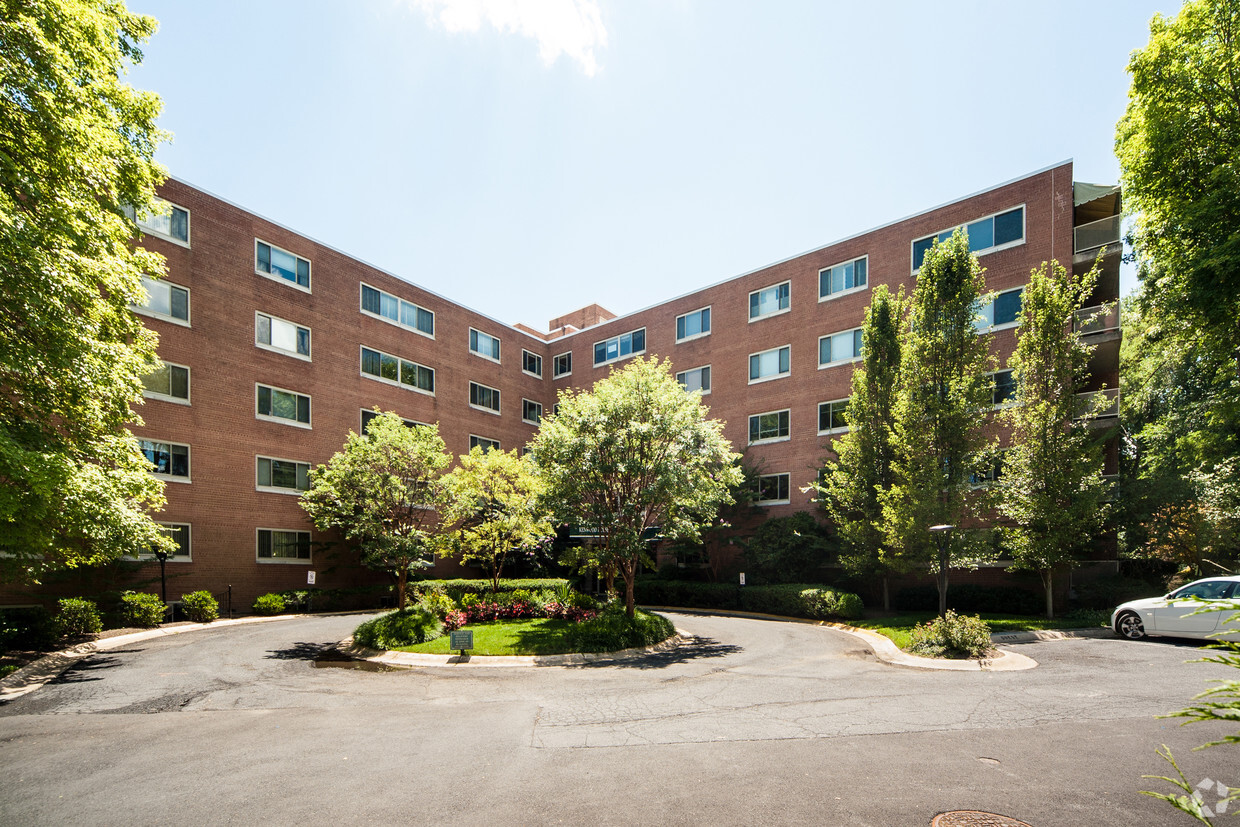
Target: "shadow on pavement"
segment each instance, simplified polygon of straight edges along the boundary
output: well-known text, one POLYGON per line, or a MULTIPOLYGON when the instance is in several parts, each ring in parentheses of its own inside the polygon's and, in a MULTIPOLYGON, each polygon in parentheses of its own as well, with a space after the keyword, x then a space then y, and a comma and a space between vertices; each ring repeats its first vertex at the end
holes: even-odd
MULTIPOLYGON (((103 676, 91 673, 116 667, 120 665, 120 660, 112 656, 94 655, 82 659, 70 666, 63 673, 47 683, 57 685, 103 680, 103 676)), ((140 648, 130 650, 116 650, 120 654, 124 654, 140 652, 140 648)))
POLYGON ((296 642, 289 647, 283 649, 269 650, 265 656, 266 659, 313 661, 321 655, 329 648, 335 645, 335 641, 323 643, 296 642))
POLYGON ((597 661, 573 665, 569 668, 622 668, 646 670, 651 669, 660 669, 675 665, 703 659, 720 658, 743 651, 743 647, 732 644, 723 644, 713 639, 695 636, 687 639, 673 649, 635 656, 597 661))

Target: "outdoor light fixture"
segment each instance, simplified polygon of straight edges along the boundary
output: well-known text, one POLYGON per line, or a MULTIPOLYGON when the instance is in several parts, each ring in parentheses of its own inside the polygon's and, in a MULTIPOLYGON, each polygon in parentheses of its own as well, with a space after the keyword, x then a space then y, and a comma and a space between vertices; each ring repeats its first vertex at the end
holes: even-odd
POLYGON ((160 564, 161 570, 161 599, 166 605, 167 601, 165 568, 168 555, 166 551, 160 550, 155 550, 154 555, 160 564))

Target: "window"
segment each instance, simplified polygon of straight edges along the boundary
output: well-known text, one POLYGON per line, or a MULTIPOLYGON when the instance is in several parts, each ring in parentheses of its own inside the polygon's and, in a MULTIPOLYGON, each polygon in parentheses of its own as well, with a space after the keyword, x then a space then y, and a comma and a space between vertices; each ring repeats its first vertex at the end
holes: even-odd
POLYGON ((977 486, 983 486, 987 484, 1001 479, 1003 475, 1004 453, 1003 451, 994 460, 992 464, 980 472, 974 472, 970 474, 970 485, 977 486))
POLYGON ((819 435, 844 432, 849 429, 846 415, 848 399, 820 403, 818 407, 818 431, 819 435))
POLYGON ((306 463, 258 456, 257 461, 257 470, 256 487, 261 490, 272 490, 287 493, 299 493, 309 489, 308 477, 310 465, 306 463))
MULTIPOLYGON (((962 226, 968 237, 970 252, 983 253, 1011 246, 1024 240, 1024 210, 1023 206, 1006 212, 990 216, 962 226)), ((926 253, 936 241, 943 242, 949 239, 957 228, 953 227, 936 234, 912 241, 912 268, 914 272, 920 269, 926 253)))
POLYGON ((860 358, 862 354, 862 328, 851 330, 819 338, 819 368, 860 358))
POLYGON ((310 329, 282 319, 262 313, 256 313, 256 346, 288 355, 309 360, 310 356, 310 329))
POLYGON ((256 239, 256 273, 290 282, 307 291, 310 291, 310 262, 289 252, 256 239))
POLYGON ((470 328, 469 333, 469 348, 471 352, 488 359, 498 362, 500 361, 500 339, 470 328))
POLYGON ((190 371, 189 367, 168 363, 162 363, 160 368, 142 379, 145 397, 186 404, 190 403, 190 371))
POLYGON ((703 395, 709 394, 711 389, 710 376, 710 366, 703 366, 675 374, 677 381, 684 387, 687 392, 691 392, 700 390, 703 395))
POLYGON ((484 451, 489 450, 501 450, 500 443, 498 440, 494 440, 474 435, 470 435, 469 440, 469 445, 471 450, 475 447, 481 447, 484 451))
POLYGON ((785 282, 749 294, 749 319, 752 321, 772 315, 787 311, 790 306, 790 282, 785 282))
POLYGON ((152 471, 155 475, 180 481, 188 482, 190 477, 190 446, 142 439, 139 442, 140 449, 152 465, 152 471))
POLYGON ((538 424, 542 416, 543 407, 540 403, 532 401, 528 399, 522 399, 522 417, 523 421, 533 424, 538 424))
POLYGON ((790 475, 786 473, 781 474, 763 475, 758 478, 756 503, 760 505, 771 505, 786 504, 790 502, 789 493, 789 485, 790 475))
POLYGON ((363 313, 381 318, 403 327, 430 337, 434 337, 435 318, 433 312, 381 290, 361 283, 361 309, 363 313))
POLYGON ((790 345, 749 355, 749 384, 790 375, 790 371, 790 345))
MULTIPOLYGON (((191 524, 164 522, 158 522, 160 529, 172 539, 176 547, 165 559, 169 562, 191 562, 191 524)), ((148 560, 156 559, 153 550, 148 547, 137 555, 126 555, 127 559, 148 560)))
MULTIPOLYGON (((361 433, 366 434, 366 429, 371 420, 380 415, 377 411, 370 409, 361 409, 361 433)), ((416 427, 425 425, 425 423, 421 423, 413 420, 401 418, 406 427, 416 427)))
POLYGON ((259 384, 257 386, 257 404, 256 413, 259 418, 282 421, 291 424, 310 426, 310 396, 259 384))
POLYGON ((522 349, 522 370, 526 373, 541 378, 543 371, 543 361, 541 356, 522 349))
POLYGON ((978 304, 977 317, 974 323, 976 331, 980 333, 985 332, 990 329, 1013 325, 1017 323, 1022 303, 1023 287, 1000 293, 991 301, 978 304))
POLYGON ((610 339, 594 343, 594 366, 596 367, 631 356, 643 353, 645 349, 645 328, 641 328, 610 339))
POLYGON ((819 301, 866 287, 867 283, 868 257, 862 257, 852 261, 823 269, 819 271, 819 301))
POLYGON ((310 533, 305 531, 295 531, 259 528, 257 532, 257 557, 259 562, 289 562, 294 563, 311 560, 310 533))
POLYGON ((676 317, 676 341, 680 342, 708 335, 711 330, 711 308, 707 307, 676 317))
POLYGON ((361 372, 366 376, 393 384, 398 384, 408 389, 433 395, 435 391, 435 372, 431 368, 363 346, 361 350, 361 372))
POLYGON ((140 281, 148 296, 147 304, 140 305, 130 305, 132 309, 141 314, 160 318, 188 326, 190 317, 189 312, 189 293, 187 289, 162 280, 153 279, 143 276, 140 281))
POLYGON ((500 410, 500 390, 493 388, 470 381, 470 406, 491 411, 498 414, 500 410))
POLYGON ((136 218, 136 211, 131 207, 125 207, 124 212, 131 220, 135 220, 137 224, 145 233, 162 237, 189 246, 190 236, 189 211, 160 198, 154 198, 155 212, 140 219, 136 218))
POLYGON ((1009 369, 991 374, 993 383, 992 392, 992 402, 997 407, 1013 403, 1015 399, 1016 385, 1014 378, 1014 372, 1009 369))
POLYGON ((553 357, 553 378, 559 378, 570 375, 572 371, 572 351, 553 357))
POLYGON ((749 444, 754 444, 786 440, 790 438, 790 410, 783 410, 749 416, 749 444))

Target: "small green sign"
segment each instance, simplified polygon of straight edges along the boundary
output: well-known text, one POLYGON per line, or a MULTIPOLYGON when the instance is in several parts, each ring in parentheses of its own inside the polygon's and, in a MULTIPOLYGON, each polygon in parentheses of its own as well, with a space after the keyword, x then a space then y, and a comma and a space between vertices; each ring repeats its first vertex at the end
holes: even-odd
POLYGON ((457 630, 450 632, 450 650, 463 651, 473 649, 473 630, 457 630))

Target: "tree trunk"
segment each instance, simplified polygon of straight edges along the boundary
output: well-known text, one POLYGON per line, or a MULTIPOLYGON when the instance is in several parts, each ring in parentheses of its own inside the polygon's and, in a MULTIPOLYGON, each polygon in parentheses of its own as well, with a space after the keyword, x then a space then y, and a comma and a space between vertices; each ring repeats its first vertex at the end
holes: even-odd
POLYGON ((406 584, 408 572, 408 566, 404 565, 399 568, 398 575, 397 591, 398 605, 398 611, 404 611, 406 600, 406 584))
POLYGON ((884 574, 882 578, 882 588, 883 608, 884 612, 890 612, 889 580, 888 576, 884 574))
POLYGON ((1043 583, 1045 588, 1046 619, 1053 619, 1053 570, 1047 569, 1042 572, 1043 583))
POLYGON ((631 620, 635 618, 635 577, 638 567, 637 561, 627 561, 621 565, 621 571, 625 584, 626 589, 625 604, 627 617, 631 620))

